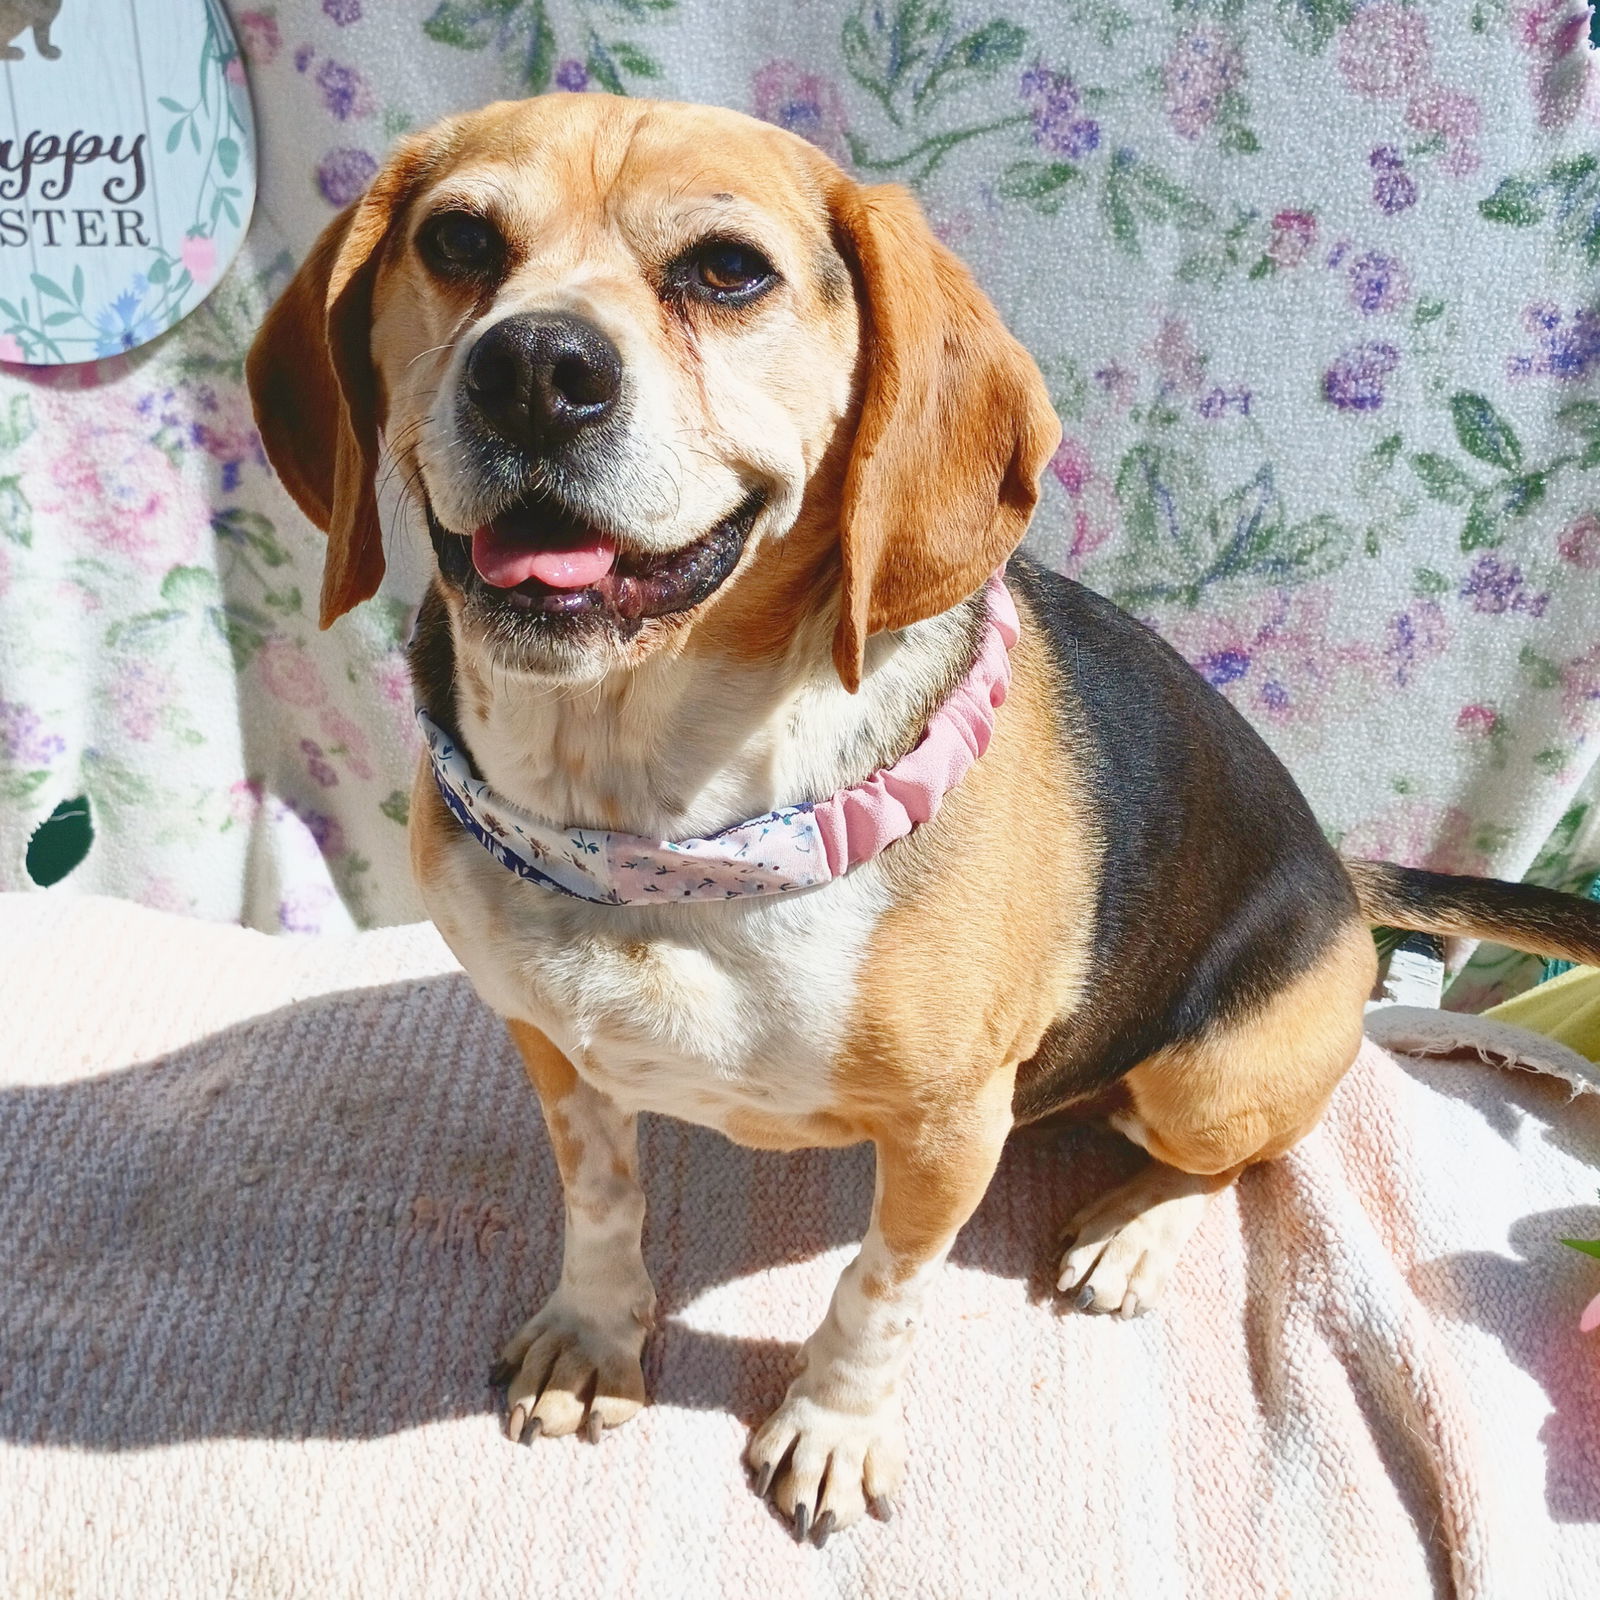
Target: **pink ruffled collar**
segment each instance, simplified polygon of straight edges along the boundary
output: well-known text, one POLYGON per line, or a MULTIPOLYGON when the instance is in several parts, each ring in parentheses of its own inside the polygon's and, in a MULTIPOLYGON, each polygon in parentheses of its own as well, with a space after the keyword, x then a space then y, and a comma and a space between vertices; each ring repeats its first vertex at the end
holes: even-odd
POLYGON ((999 573, 988 582, 985 634, 972 668, 932 718, 920 742, 897 762, 819 802, 780 808, 704 838, 670 841, 613 832, 552 826, 512 805, 478 778, 464 754, 419 706, 416 711, 439 792, 458 820, 499 863, 523 878, 577 898, 605 904, 634 905, 673 900, 719 900, 815 887, 842 876, 931 818, 988 746, 997 713, 1010 685, 1009 653, 1018 636, 1017 611, 999 573))

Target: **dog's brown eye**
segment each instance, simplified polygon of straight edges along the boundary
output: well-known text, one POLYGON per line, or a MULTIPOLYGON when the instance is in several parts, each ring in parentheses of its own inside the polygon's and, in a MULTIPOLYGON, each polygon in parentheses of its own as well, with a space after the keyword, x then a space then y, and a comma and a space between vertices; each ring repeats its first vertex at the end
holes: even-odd
POLYGON ((482 218, 465 212, 445 212, 431 219, 418 235, 418 244, 425 258, 437 271, 457 275, 478 275, 493 269, 499 261, 503 248, 501 239, 494 227, 482 218))
POLYGON ((700 246, 685 259, 682 278, 685 288, 702 298, 721 303, 740 303, 750 300, 777 280, 773 266, 758 250, 734 241, 712 240, 700 246))

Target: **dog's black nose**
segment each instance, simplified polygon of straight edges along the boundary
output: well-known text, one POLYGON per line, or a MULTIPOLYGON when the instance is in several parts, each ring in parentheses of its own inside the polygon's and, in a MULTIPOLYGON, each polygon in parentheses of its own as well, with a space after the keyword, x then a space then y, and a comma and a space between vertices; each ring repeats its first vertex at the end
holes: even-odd
POLYGON ((622 381, 621 356, 610 340, 594 325, 571 315, 529 315, 504 318, 481 336, 468 356, 465 374, 467 393, 487 423, 508 442, 533 451, 553 449, 569 441, 579 430, 605 420, 616 408, 622 381))

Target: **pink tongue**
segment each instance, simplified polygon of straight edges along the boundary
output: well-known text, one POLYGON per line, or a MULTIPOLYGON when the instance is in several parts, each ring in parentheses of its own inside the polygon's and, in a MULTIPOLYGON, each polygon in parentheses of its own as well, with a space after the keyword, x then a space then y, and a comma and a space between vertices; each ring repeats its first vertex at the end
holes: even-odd
POLYGON ((501 534, 491 523, 476 528, 472 538, 472 563, 481 577, 492 587, 510 588, 532 579, 556 589, 577 590, 593 586, 608 574, 617 555, 614 541, 597 531, 584 535, 581 541, 565 547, 531 546, 526 541, 501 534))

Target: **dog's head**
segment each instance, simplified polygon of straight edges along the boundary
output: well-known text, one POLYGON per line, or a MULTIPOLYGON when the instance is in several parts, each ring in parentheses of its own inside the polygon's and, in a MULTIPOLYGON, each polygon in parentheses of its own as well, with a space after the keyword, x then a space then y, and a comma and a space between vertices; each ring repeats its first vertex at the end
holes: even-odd
POLYGON ((593 96, 557 96, 491 106, 402 141, 363 198, 332 222, 268 317, 249 356, 249 379, 265 448, 293 497, 330 538, 321 603, 323 626, 375 591, 384 568, 376 489, 380 434, 429 523, 448 602, 460 625, 511 670, 588 680, 688 638, 705 617, 723 616, 710 633, 757 650, 790 634, 796 610, 821 606, 835 619, 832 651, 842 678, 856 686, 866 637, 935 615, 975 590, 1022 537, 1059 429, 1036 368, 903 190, 861 187, 801 139, 730 111, 593 96))

